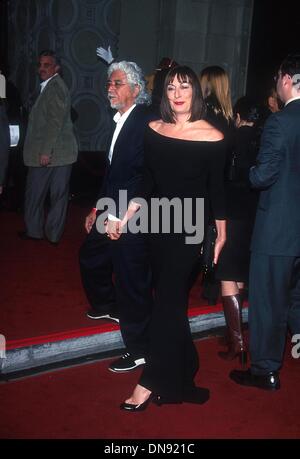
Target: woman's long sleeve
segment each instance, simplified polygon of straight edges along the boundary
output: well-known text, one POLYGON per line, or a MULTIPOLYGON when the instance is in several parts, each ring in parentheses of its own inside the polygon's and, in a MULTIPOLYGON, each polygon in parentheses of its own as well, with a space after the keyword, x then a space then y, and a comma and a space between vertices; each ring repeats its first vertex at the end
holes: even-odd
POLYGON ((225 193, 224 180, 225 172, 224 174, 226 159, 226 149, 224 140, 216 143, 216 150, 214 155, 212 155, 210 164, 209 185, 209 196, 214 219, 221 220, 226 219, 226 204, 225 193))

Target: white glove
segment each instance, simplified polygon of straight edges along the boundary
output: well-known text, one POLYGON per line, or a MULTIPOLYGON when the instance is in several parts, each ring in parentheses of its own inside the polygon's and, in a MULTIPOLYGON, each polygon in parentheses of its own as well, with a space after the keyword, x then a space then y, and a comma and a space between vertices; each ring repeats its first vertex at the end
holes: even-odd
POLYGON ((97 56, 101 58, 107 62, 109 65, 114 59, 114 58, 111 52, 111 49, 109 45, 107 51, 105 48, 101 47, 96 48, 96 52, 97 56))

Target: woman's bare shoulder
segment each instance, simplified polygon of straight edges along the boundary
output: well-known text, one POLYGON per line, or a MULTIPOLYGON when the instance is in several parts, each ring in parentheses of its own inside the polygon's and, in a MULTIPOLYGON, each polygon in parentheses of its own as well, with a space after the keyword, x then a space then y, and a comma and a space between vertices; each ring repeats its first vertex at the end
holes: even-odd
POLYGON ((160 118, 159 120, 152 121, 149 123, 149 127, 154 130, 157 131, 159 131, 161 128, 163 124, 163 122, 160 118))
POLYGON ((202 140, 212 141, 219 141, 224 139, 224 136, 222 132, 217 129, 205 120, 201 120, 199 126, 200 127, 202 131, 202 135, 206 137, 206 138, 202 140))

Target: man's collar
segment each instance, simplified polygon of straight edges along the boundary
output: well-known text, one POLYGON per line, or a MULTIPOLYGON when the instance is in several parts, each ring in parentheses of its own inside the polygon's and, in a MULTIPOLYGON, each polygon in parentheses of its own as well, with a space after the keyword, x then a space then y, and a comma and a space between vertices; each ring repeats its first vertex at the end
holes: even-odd
POLYGON ((285 104, 285 106, 286 106, 291 102, 295 100, 299 100, 300 98, 300 96, 295 96, 297 97, 293 97, 287 100, 285 104))
POLYGON ((55 73, 53 76, 46 80, 41 83, 40 84, 41 91, 42 91, 51 79, 58 75, 58 73, 55 73))
POLYGON ((114 115, 113 119, 116 123, 122 118, 123 120, 123 116, 125 118, 127 118, 131 112, 136 106, 136 104, 133 104, 127 111, 122 114, 119 112, 118 112, 114 115))

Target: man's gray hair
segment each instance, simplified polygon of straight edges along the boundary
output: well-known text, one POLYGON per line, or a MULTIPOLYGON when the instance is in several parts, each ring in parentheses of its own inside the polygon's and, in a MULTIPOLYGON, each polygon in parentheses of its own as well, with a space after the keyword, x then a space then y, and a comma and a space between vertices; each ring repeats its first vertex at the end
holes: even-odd
POLYGON ((135 62, 121 61, 117 62, 111 64, 108 69, 108 78, 110 78, 112 72, 119 70, 125 73, 127 77, 127 80, 132 89, 137 85, 139 86, 140 90, 138 95, 135 101, 136 104, 145 104, 149 105, 151 102, 151 97, 146 88, 146 82, 142 70, 135 62))

